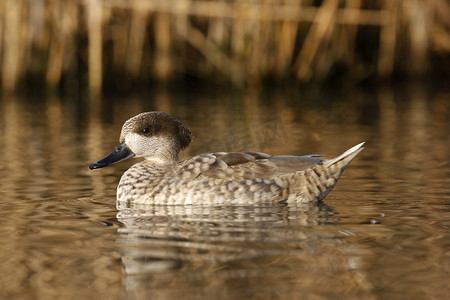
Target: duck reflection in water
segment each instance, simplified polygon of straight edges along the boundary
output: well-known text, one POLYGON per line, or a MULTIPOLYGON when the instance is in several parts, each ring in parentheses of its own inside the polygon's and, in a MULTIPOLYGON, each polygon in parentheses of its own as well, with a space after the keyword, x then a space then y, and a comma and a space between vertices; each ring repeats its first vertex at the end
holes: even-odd
POLYGON ((365 289, 365 276, 350 266, 346 256, 338 250, 345 243, 338 231, 333 234, 328 229, 338 221, 332 209, 322 202, 294 206, 285 205, 271 206, 178 206, 134 204, 127 207, 121 206, 116 218, 126 226, 118 229, 120 237, 117 241, 121 254, 124 273, 124 289, 129 296, 146 296, 158 294, 161 298, 176 298, 182 296, 183 292, 196 293, 215 293, 219 290, 233 297, 243 293, 248 285, 264 283, 267 288, 283 287, 291 289, 299 287, 299 282, 309 282, 309 276, 320 278, 339 270, 342 281, 347 288, 365 289), (302 273, 298 270, 309 270, 302 273), (177 289, 169 288, 176 285, 177 289))

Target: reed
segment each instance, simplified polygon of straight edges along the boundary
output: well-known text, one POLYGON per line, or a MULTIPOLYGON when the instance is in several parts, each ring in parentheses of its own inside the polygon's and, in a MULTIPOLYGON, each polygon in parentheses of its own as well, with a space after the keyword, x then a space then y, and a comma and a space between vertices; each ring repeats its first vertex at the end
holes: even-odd
POLYGON ((188 76, 241 86, 251 85, 258 86, 265 78, 280 81, 288 79, 295 82, 307 83, 325 80, 336 75, 343 75, 350 83, 370 78, 390 79, 393 74, 420 76, 436 71, 446 71, 449 64, 450 42, 450 3, 445 0, 322 0, 203 1, 193 0, 47 0, 0 0, 0 53, 1 87, 4 92, 10 93, 30 82, 54 88, 87 87, 93 94, 99 94, 104 86, 110 84, 125 90, 136 84, 146 84, 151 81, 163 82, 183 79, 188 76))

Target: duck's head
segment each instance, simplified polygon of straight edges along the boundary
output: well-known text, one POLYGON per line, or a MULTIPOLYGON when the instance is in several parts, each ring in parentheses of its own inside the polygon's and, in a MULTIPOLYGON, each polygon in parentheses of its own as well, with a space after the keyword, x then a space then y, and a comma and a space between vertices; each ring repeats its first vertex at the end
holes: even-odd
POLYGON ((120 142, 110 155, 90 165, 90 169, 94 169, 103 167, 134 157, 142 157, 156 164, 166 164, 178 160, 178 155, 180 151, 188 146, 192 139, 192 135, 190 131, 183 123, 167 113, 153 111, 155 112, 145 112, 131 118, 125 122, 122 128, 120 138, 120 142))

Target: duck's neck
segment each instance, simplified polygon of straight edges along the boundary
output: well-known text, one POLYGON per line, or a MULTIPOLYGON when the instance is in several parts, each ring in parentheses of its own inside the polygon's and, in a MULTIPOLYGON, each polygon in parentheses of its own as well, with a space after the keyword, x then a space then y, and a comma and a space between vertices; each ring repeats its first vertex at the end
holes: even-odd
POLYGON ((168 156, 170 157, 163 156, 159 156, 145 157, 145 161, 146 163, 151 165, 158 166, 172 165, 178 163, 179 160, 178 155, 174 155, 176 156, 168 156))

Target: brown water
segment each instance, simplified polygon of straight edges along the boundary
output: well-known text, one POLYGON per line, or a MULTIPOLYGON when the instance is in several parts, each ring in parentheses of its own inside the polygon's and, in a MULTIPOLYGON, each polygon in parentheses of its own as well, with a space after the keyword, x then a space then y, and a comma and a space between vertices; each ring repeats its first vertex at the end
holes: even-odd
POLYGON ((5 98, 1 99, 0 142, 1 147, 0 182, 0 299, 246 299, 250 298, 293 299, 449 299, 450 292, 450 91, 415 87, 394 91, 385 88, 372 92, 354 91, 343 94, 314 92, 228 93, 222 91, 175 94, 160 92, 144 97, 105 98, 103 104, 51 97, 43 98, 5 98), (335 188, 323 203, 299 207, 153 207, 146 210, 117 210, 115 206, 115 189, 120 175, 133 161, 94 171, 88 170, 88 165, 109 153, 117 143, 122 122, 140 111, 164 110, 183 120, 194 132, 195 140, 184 156, 210 151, 249 150, 280 154, 321 153, 334 156, 362 141, 367 141, 367 147, 347 169, 335 188))

